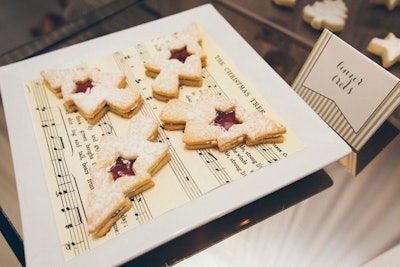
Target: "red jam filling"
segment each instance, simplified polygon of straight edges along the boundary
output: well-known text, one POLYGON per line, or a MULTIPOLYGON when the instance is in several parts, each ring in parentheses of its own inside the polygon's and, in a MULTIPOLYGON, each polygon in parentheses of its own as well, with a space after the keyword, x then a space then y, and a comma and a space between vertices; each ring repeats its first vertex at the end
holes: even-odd
POLYGON ((89 89, 93 88, 92 80, 89 79, 89 80, 81 82, 82 81, 79 81, 75 83, 76 85, 76 92, 74 93, 84 93, 89 89))
POLYGON ((121 208, 116 211, 111 215, 111 219, 117 216, 122 210, 122 208, 121 208))
POLYGON ((185 46, 185 48, 177 50, 170 50, 171 56, 169 59, 177 59, 183 63, 185 63, 186 58, 190 56, 185 46))
POLYGON ((109 171, 110 172, 112 173, 114 181, 124 176, 131 176, 135 175, 135 174, 132 167, 135 160, 126 160, 121 157, 118 157, 114 164, 111 167, 109 171))
POLYGON ((215 119, 213 124, 216 125, 223 127, 226 131, 228 131, 230 127, 231 127, 236 124, 240 124, 240 122, 236 119, 235 115, 235 111, 234 110, 227 113, 221 111, 217 111, 217 116, 215 119))

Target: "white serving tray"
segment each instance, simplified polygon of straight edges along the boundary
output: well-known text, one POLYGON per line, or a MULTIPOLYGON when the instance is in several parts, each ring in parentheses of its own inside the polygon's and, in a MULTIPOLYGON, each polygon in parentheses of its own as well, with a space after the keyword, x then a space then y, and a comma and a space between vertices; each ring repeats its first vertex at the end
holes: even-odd
POLYGON ((279 189, 316 171, 350 153, 351 149, 284 81, 244 40, 215 9, 212 5, 205 5, 187 11, 59 50, 0 68, 0 87, 4 105, 12 152, 21 210, 26 261, 28 266, 86 266, 94 264, 101 266, 117 265, 134 258, 170 240, 279 189), (247 176, 213 190, 200 197, 149 221, 78 256, 69 261, 65 261, 61 248, 48 191, 34 130, 22 82, 39 78, 38 74, 41 69, 79 65, 90 60, 121 50, 138 43, 156 38, 179 29, 193 21, 197 22, 215 41, 238 67, 247 79, 257 88, 264 88, 260 93, 304 144, 305 148, 289 157, 267 166, 247 176))

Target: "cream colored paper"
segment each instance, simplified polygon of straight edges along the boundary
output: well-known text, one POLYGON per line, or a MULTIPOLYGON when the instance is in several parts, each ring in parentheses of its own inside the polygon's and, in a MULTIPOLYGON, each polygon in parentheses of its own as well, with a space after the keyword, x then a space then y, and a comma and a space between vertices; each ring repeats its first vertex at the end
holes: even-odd
MULTIPOLYGON (((62 101, 46 88, 42 80, 38 80, 27 82, 25 86, 34 124, 48 186, 50 199, 53 205, 55 219, 59 232, 60 242, 66 261, 80 254, 162 214, 225 184, 240 178, 245 179, 246 175, 301 150, 304 146, 289 127, 283 144, 260 145, 252 147, 243 145, 225 152, 219 152, 216 148, 210 149, 186 150, 181 140, 182 131, 166 131, 160 126, 158 141, 170 145, 171 161, 154 176, 155 187, 132 198, 133 208, 119 220, 105 237, 95 239, 87 234, 85 209, 87 192, 93 187, 87 168, 94 163, 99 140, 102 136, 111 135, 123 136, 127 134, 129 121, 109 113, 96 125, 90 125, 77 113, 66 113, 62 101)), ((252 86, 206 32, 202 31, 204 49, 208 57, 207 67, 203 69, 203 87, 180 87, 179 98, 188 102, 195 102, 201 89, 207 89, 230 98, 235 98, 246 108, 260 111, 285 124, 268 104, 256 91, 264 88, 253 88, 252 86)), ((158 119, 158 114, 165 103, 152 98, 151 90, 152 79, 144 76, 143 60, 155 51, 155 44, 165 42, 170 37, 165 37, 138 45, 92 61, 77 68, 97 67, 104 71, 123 71, 128 77, 128 86, 133 87, 141 93, 144 103, 139 112, 145 115, 158 119)))

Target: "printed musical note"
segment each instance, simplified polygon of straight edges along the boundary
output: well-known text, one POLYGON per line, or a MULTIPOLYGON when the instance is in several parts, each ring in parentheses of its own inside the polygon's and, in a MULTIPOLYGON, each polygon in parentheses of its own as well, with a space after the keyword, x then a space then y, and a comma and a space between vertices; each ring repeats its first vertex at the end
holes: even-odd
POLYGON ((207 154, 213 158, 214 160, 218 160, 211 152, 207 152, 207 154))
POLYGON ((59 163, 62 162, 62 158, 58 158, 50 160, 54 162, 55 161, 59 163))
POLYGON ((206 166, 214 176, 215 178, 219 183, 219 184, 223 184, 228 182, 232 180, 232 178, 228 174, 225 167, 221 165, 221 163, 218 159, 210 150, 206 149, 198 149, 198 154, 202 160, 206 163, 206 166))
POLYGON ((76 209, 78 216, 80 224, 84 224, 83 223, 80 211, 78 207, 76 207, 76 209))
POLYGON ((55 126, 55 123, 54 122, 50 124, 46 123, 43 121, 44 123, 42 125, 43 129, 44 128, 52 126, 55 126))
POLYGON ((77 244, 76 242, 72 241, 67 241, 69 242, 65 243, 64 244, 65 249, 69 251, 76 248, 77 244))
POLYGON ((61 150, 65 149, 65 146, 63 140, 61 136, 59 137, 50 136, 50 137, 53 141, 55 143, 54 150, 61 150))
POLYGON ((57 197, 64 195, 62 194, 66 194, 69 192, 66 190, 62 190, 64 191, 57 191, 56 194, 57 197))
POLYGON ((270 145, 266 144, 264 145, 260 145, 256 147, 257 151, 266 159, 268 163, 272 163, 278 161, 280 158, 276 152, 274 151, 274 147, 270 145))
POLYGON ((102 136, 111 135, 113 134, 113 131, 114 129, 111 123, 109 123, 106 121, 104 120, 108 119, 106 115, 105 117, 102 118, 100 123, 98 125, 102 130, 102 136))
POLYGON ((67 212, 71 210, 69 207, 65 207, 67 208, 63 208, 62 207, 61 212, 67 212))

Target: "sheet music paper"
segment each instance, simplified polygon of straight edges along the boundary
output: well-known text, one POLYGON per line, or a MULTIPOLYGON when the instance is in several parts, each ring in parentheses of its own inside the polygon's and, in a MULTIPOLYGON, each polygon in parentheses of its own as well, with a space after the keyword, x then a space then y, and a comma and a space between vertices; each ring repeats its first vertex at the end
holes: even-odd
MULTIPOLYGON (((303 149, 304 145, 286 124, 288 131, 285 135, 285 142, 281 144, 269 144, 250 147, 242 145, 224 152, 219 152, 216 148, 192 150, 186 150, 182 141, 182 131, 167 131, 160 127, 157 141, 168 144, 170 148, 171 161, 152 177, 156 186, 130 199, 134 207, 129 211, 115 224, 107 235, 101 238, 94 238, 87 234, 86 211, 85 212, 87 192, 93 188, 88 169, 95 161, 100 137, 109 135, 118 136, 127 134, 129 120, 121 118, 109 112, 95 125, 90 125, 77 113, 67 113, 63 106, 63 100, 58 98, 45 87, 38 70, 38 79, 26 82, 25 87, 45 172, 49 195, 52 203, 60 240, 60 245, 63 249, 65 260, 69 260, 94 247, 105 242, 166 212, 237 179, 245 179, 247 175, 303 149)), ((195 102, 201 89, 208 89, 217 94, 237 99, 241 105, 250 110, 257 110, 285 124, 271 107, 256 91, 264 88, 254 88, 206 32, 202 31, 203 46, 207 55, 207 66, 203 70, 203 84, 202 88, 181 86, 178 98, 191 103, 195 102)), ((103 71, 120 71, 126 74, 128 86, 135 88, 143 97, 144 103, 139 112, 159 121, 158 114, 165 103, 152 98, 151 86, 153 79, 146 77, 144 73, 143 61, 151 54, 155 52, 155 44, 165 42, 170 36, 155 39, 89 62, 76 68, 98 67, 103 71)))

